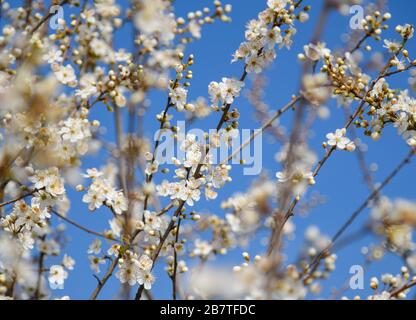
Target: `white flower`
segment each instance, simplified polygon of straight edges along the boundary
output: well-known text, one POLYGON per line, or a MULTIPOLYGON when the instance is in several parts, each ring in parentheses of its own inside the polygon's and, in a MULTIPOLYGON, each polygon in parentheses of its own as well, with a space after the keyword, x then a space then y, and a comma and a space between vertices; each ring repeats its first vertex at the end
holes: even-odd
POLYGON ((383 92, 385 88, 388 88, 388 84, 384 78, 380 78, 374 86, 370 93, 370 96, 374 98, 378 98, 383 92))
POLYGON ((152 161, 154 162, 149 162, 146 166, 146 167, 145 171, 146 175, 150 176, 157 172, 158 171, 159 163, 157 160, 152 161))
POLYGON ((210 187, 206 187, 205 190, 205 196, 207 200, 213 200, 217 198, 218 194, 216 191, 215 191, 210 187))
POLYGON ((73 143, 83 139, 84 138, 84 134, 82 128, 83 127, 82 120, 78 118, 69 118, 63 123, 64 125, 60 131, 63 140, 68 140, 73 143))
POLYGON ((274 10, 274 11, 278 12, 285 8, 288 2, 288 0, 268 0, 267 3, 267 4, 269 8, 274 10))
POLYGON ((92 52, 97 56, 100 57, 106 56, 112 49, 106 42, 100 39, 94 38, 89 44, 92 52))
POLYGON ((235 79, 225 78, 223 78, 221 83, 219 85, 220 88, 222 101, 226 104, 231 104, 234 100, 234 98, 238 97, 240 93, 241 89, 244 85, 244 83, 235 79))
POLYGON ((267 32, 265 36, 269 48, 274 48, 275 45, 281 43, 283 39, 281 35, 281 31, 279 27, 276 26, 269 30, 267 32))
POLYGON ((240 93, 241 89, 244 85, 244 83, 235 79, 225 78, 224 76, 221 83, 211 82, 208 87, 208 92, 210 96, 211 101, 214 106, 218 106, 218 103, 225 104, 231 104, 234 100, 234 98, 238 97, 240 93))
POLYGON ((65 254, 62 261, 62 265, 69 270, 73 270, 74 269, 75 261, 74 259, 66 254, 65 254))
POLYGON ((249 21, 246 27, 245 38, 250 41, 255 41, 266 33, 267 29, 265 25, 262 21, 253 19, 249 21))
POLYGON ((111 205, 113 209, 116 214, 121 214, 126 211, 127 211, 128 207, 128 202, 126 198, 123 193, 124 192, 118 192, 111 205))
POLYGON ((326 55, 328 55, 332 52, 330 50, 326 48, 326 44, 324 43, 318 42, 316 45, 311 43, 312 44, 306 45, 304 46, 304 50, 307 57, 313 61, 317 61, 322 58, 326 55))
POLYGON ((41 221, 41 219, 39 215, 36 211, 31 209, 23 200, 16 202, 13 208, 13 212, 17 217, 16 221, 15 222, 15 226, 19 228, 20 227, 27 231, 30 231, 38 225, 41 221))
POLYGON ((60 265, 53 265, 50 267, 48 279, 50 286, 53 289, 63 289, 63 287, 65 279, 67 279, 68 275, 67 271, 60 265))
POLYGON ((398 31, 401 35, 403 37, 407 37, 405 38, 410 39, 413 37, 414 33, 414 28, 413 26, 409 24, 404 24, 406 25, 399 25, 396 27, 396 31, 398 31))
POLYGON ((142 255, 141 255, 138 261, 138 265, 141 270, 147 271, 151 271, 153 264, 153 263, 152 259, 148 256, 144 254, 142 255))
POLYGON ((163 180, 161 184, 156 186, 156 190, 160 196, 165 197, 169 195, 170 195, 171 191, 171 185, 167 180, 163 180))
POLYGON ((196 256, 198 256, 202 258, 207 258, 211 252, 212 252, 213 248, 207 241, 201 241, 200 239, 196 239, 194 243, 195 248, 194 249, 192 253, 196 256))
POLYGON ((198 147, 197 141, 196 139, 196 135, 192 134, 187 134, 185 139, 181 142, 180 149, 182 151, 186 151, 193 150, 198 147))
POLYGON ((186 168, 194 168, 198 166, 201 162, 203 156, 201 150, 200 152, 199 148, 194 148, 186 152, 186 158, 183 164, 186 168))
POLYGON ((104 196, 99 194, 100 193, 95 190, 92 190, 90 189, 87 194, 84 195, 82 199, 82 200, 84 203, 88 203, 89 205, 88 207, 90 211, 94 211, 96 209, 100 208, 105 200, 105 198, 104 196))
POLYGON ((90 186, 87 193, 83 196, 82 201, 89 204, 88 208, 91 212, 101 207, 106 200, 110 200, 110 205, 116 190, 107 184, 109 183, 105 179, 95 178, 90 186))
POLYGON ((208 177, 208 179, 212 184, 215 188, 219 188, 223 187, 226 182, 230 182, 231 181, 231 177, 229 175, 229 171, 231 170, 231 166, 227 165, 221 165, 215 167, 210 170, 208 177))
POLYGON ((112 256, 117 257, 120 253, 121 246, 118 244, 114 244, 107 250, 107 254, 110 256, 112 256))
POLYGON ((145 231, 149 232, 153 231, 157 231, 160 230, 162 224, 162 220, 161 219, 155 212, 151 212, 147 210, 145 210, 144 213, 145 231))
POLYGON ((67 85, 71 87, 75 87, 77 84, 77 79, 74 70, 71 65, 67 64, 69 65, 63 66, 59 66, 57 70, 55 71, 55 75, 58 81, 65 85, 67 85))
POLYGON ((182 189, 181 198, 182 200, 187 202, 186 203, 190 206, 192 206, 194 205, 194 201, 199 201, 201 192, 199 189, 195 189, 188 187, 186 187, 183 191, 182 189))
POLYGON ((244 42, 240 44, 240 46, 233 55, 233 57, 232 62, 236 62, 238 60, 242 59, 246 57, 250 54, 251 50, 251 49, 250 45, 246 42, 244 42))
POLYGON ((45 61, 50 64, 57 63, 61 63, 63 60, 63 52, 60 50, 59 50, 52 48, 42 57, 44 61, 45 61))
POLYGON ((247 70, 248 73, 255 73, 257 74, 261 72, 265 66, 265 60, 263 57, 263 56, 252 55, 246 60, 247 70))
POLYGON ((208 93, 210 97, 211 102, 214 106, 218 106, 218 103, 221 102, 222 97, 220 87, 218 83, 218 82, 213 81, 209 84, 208 89, 208 93))
POLYGON ((387 291, 383 291, 379 294, 373 295, 368 297, 368 300, 390 300, 391 296, 391 294, 387 291))
POLYGON ((171 184, 171 192, 170 190, 171 197, 170 197, 172 200, 177 199, 181 199, 183 190, 186 188, 186 182, 187 181, 183 180, 182 181, 174 183, 171 184))
POLYGON ((90 263, 90 268, 96 273, 100 273, 100 264, 104 264, 106 263, 105 259, 97 257, 91 255, 89 256, 88 256, 90 263))
POLYGON ((20 243, 24 251, 32 250, 34 247, 34 240, 32 234, 32 232, 24 230, 25 231, 19 232, 18 237, 20 243))
POLYGON ((90 168, 92 169, 87 169, 86 172, 88 173, 84 174, 83 173, 83 177, 90 178, 94 179, 95 178, 103 176, 103 175, 104 174, 95 168, 90 168))
POLYGON ((97 93, 96 81, 96 77, 89 73, 87 73, 81 77, 79 84, 80 84, 80 89, 75 90, 75 95, 83 100, 86 100, 97 93))
POLYGON ((167 44, 173 39, 175 35, 173 31, 176 29, 176 22, 173 16, 168 14, 167 6, 167 2, 162 0, 142 0, 140 8, 137 12, 134 19, 135 26, 145 35, 157 34, 163 44, 167 44))
POLYGON ((115 52, 115 60, 119 62, 126 62, 130 60, 131 60, 132 56, 131 53, 126 52, 126 50, 124 49, 120 49, 119 51, 115 52))
POLYGON ((114 100, 117 106, 120 107, 125 107, 127 103, 127 100, 124 95, 123 95, 121 90, 117 90, 119 91, 116 91, 116 97, 115 95, 114 100))
POLYGON ((90 245, 87 252, 89 254, 99 254, 101 251, 101 247, 102 243, 101 240, 97 239, 95 239, 90 245))
POLYGON ((328 139, 327 143, 332 147, 335 147, 340 150, 345 150, 352 151, 355 149, 355 145, 350 139, 345 136, 346 132, 345 128, 341 129, 337 129, 335 133, 330 133, 326 135, 327 140, 328 139))
POLYGON ((416 131, 414 130, 410 130, 409 132, 408 130, 404 136, 408 145, 412 147, 416 147, 416 131))
POLYGON ((46 187, 46 192, 47 192, 54 197, 57 197, 62 195, 65 193, 65 189, 63 179, 57 176, 53 176, 50 180, 46 187))
POLYGON ((119 237, 123 228, 123 224, 122 223, 118 218, 114 218, 114 219, 109 220, 109 224, 113 235, 114 235, 117 237, 119 237))
POLYGON ((392 41, 385 39, 384 41, 384 45, 383 47, 388 49, 388 51, 392 53, 396 53, 399 49, 401 45, 400 44, 399 42, 393 41, 392 41))
POLYGON ((276 175, 279 183, 290 183, 291 190, 295 195, 299 195, 305 192, 306 188, 310 185, 315 184, 315 180, 311 171, 304 170, 300 170, 297 168, 295 168, 292 174, 288 175, 287 173, 283 172, 277 172, 276 175))
POLYGON ((391 62, 392 65, 397 66, 395 67, 399 70, 404 70, 405 68, 405 64, 403 59, 398 59, 396 55, 393 60, 391 62))
POLYGON ((119 263, 119 270, 116 274, 116 276, 120 281, 122 283, 127 283, 131 286, 133 286, 137 283, 140 271, 137 259, 134 257, 130 257, 132 258, 121 259, 121 263, 119 263))
POLYGON ((31 210, 33 214, 39 218, 39 219, 44 220, 51 217, 47 207, 43 205, 42 207, 40 198, 36 197, 33 197, 31 200, 31 210))
POLYGON ((150 290, 155 280, 154 276, 149 272, 147 271, 143 271, 145 272, 141 272, 138 274, 137 281, 139 284, 144 286, 144 289, 149 290, 150 290))
POLYGON ((201 38, 201 27, 197 20, 193 20, 188 24, 189 31, 193 37, 198 39, 201 38))
POLYGON ((54 167, 52 167, 46 170, 36 170, 33 175, 29 177, 29 180, 34 184, 34 188, 38 190, 39 190, 48 186, 56 176, 58 176, 59 172, 58 168, 54 167))

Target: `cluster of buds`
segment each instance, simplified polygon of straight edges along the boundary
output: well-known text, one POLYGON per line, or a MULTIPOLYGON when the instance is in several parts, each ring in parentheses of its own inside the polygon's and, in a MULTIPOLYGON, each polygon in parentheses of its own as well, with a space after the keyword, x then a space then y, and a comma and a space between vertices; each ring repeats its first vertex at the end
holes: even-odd
MULTIPOLYGON (((377 277, 372 277, 370 281, 370 287, 375 293, 367 298, 370 300, 379 300, 402 299, 406 299, 407 294, 414 283, 416 283, 416 277, 412 278, 407 267, 403 266, 401 269, 400 273, 395 276, 391 274, 383 274, 379 280, 377 277), (379 292, 379 288, 383 288, 381 292, 379 292)), ((361 299, 358 295, 355 299, 361 299)))
POLYGON ((383 30, 387 30, 389 26, 385 23, 391 19, 391 14, 387 12, 388 13, 381 14, 380 11, 376 11, 371 14, 367 15, 361 22, 361 24, 367 35, 372 37, 377 41, 381 40, 380 34, 381 35, 383 30))
POLYGON ((180 17, 176 19, 177 26, 176 33, 179 35, 189 35, 180 38, 180 42, 184 44, 190 43, 195 39, 201 38, 201 27, 206 24, 210 24, 214 23, 217 19, 223 22, 231 22, 231 17, 227 14, 230 14, 232 10, 232 6, 228 4, 223 5, 220 1, 217 0, 213 2, 215 7, 212 11, 209 7, 205 7, 201 10, 198 10, 194 12, 188 12, 186 18, 180 17))

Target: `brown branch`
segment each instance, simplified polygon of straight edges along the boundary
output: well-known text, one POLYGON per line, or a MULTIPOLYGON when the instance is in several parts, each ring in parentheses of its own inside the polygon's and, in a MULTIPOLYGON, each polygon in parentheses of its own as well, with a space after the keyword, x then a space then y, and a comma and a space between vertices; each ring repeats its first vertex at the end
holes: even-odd
POLYGON ((63 215, 52 209, 50 211, 57 216, 70 224, 81 230, 85 232, 111 241, 120 242, 119 240, 114 239, 99 232, 89 229, 74 221, 63 215))
MULTIPOLYGON (((165 232, 162 237, 158 246, 155 254, 153 258, 153 264, 152 268, 153 268, 163 246, 170 233, 173 229, 175 225, 175 218, 177 218, 182 211, 186 201, 180 201, 179 205, 172 218, 165 232)), ((232 104, 226 104, 223 109, 223 112, 220 120, 216 128, 217 132, 221 129, 227 118, 227 115, 230 109, 232 104)), ((200 174, 200 171, 203 165, 203 158, 198 165, 193 175, 194 178, 198 178, 200 174)), ((142 284, 138 289, 136 293, 135 300, 140 300, 144 289, 142 284)), ((240 79, 241 82, 244 82, 248 74, 246 70, 246 65, 244 65, 244 69, 240 79)), ((303 0, 299 0, 295 5, 296 8, 300 6, 303 0)), ((209 150, 209 144, 206 148, 205 154, 208 154, 209 150)), ((278 22, 273 25, 278 25, 284 22, 278 22)), ((261 52, 262 48, 258 51, 261 52)), ((132 237, 132 242, 134 239, 132 237)))
POLYGON ((120 256, 119 256, 113 260, 106 273, 103 277, 104 278, 100 279, 97 276, 96 278, 98 283, 96 287, 90 297, 90 300, 96 300, 103 287, 104 287, 107 282, 112 275, 117 265, 120 258, 120 256))
MULTIPOLYGON (((385 75, 387 71, 391 66, 391 62, 403 49, 408 40, 409 39, 405 38, 402 43, 399 49, 393 54, 391 56, 387 63, 380 72, 378 76, 372 81, 361 102, 353 114, 343 127, 347 129, 351 126, 353 122, 361 113, 363 109, 367 102, 366 100, 369 94, 373 89, 377 82, 385 75)), ((288 209, 282 218, 277 228, 274 229, 272 235, 268 250, 268 255, 270 256, 274 250, 274 245, 280 237, 282 231, 284 226, 289 219, 294 215, 294 210, 300 200, 300 196, 296 196, 290 204, 288 209)), ((314 178, 317 176, 327 161, 336 149, 336 145, 327 150, 324 156, 318 163, 312 174, 314 178)))
POLYGON ((280 116, 293 107, 298 101, 302 99, 302 96, 298 96, 293 98, 292 99, 292 100, 283 107, 277 111, 276 111, 274 115, 264 123, 260 129, 252 133, 251 134, 249 138, 236 150, 228 157, 227 162, 231 160, 252 141, 261 133, 262 133, 273 124, 273 122, 277 120, 280 116))
POLYGON ((390 294, 390 298, 394 298, 398 297, 399 294, 403 293, 403 292, 408 290, 415 286, 416 286, 416 280, 414 280, 400 288, 395 291, 394 291, 390 294))
POLYGON ((415 62, 411 64, 402 69, 398 69, 398 70, 386 73, 382 78, 384 78, 401 73, 412 69, 416 67, 416 62, 415 62))
POLYGON ((175 245, 178 243, 179 239, 180 226, 181 222, 181 217, 179 217, 177 226, 176 231, 175 241, 173 245, 174 256, 172 280, 172 294, 173 300, 176 300, 177 298, 177 267, 178 263, 177 262, 177 253, 175 245))
POLYGON ((370 203, 378 196, 379 192, 387 186, 393 179, 406 165, 410 163, 411 159, 415 154, 415 150, 412 149, 409 153, 391 173, 387 177, 367 198, 351 215, 349 218, 341 227, 336 233, 331 240, 330 244, 323 250, 317 256, 314 260, 306 270, 308 273, 305 281, 309 279, 312 275, 319 265, 319 263, 324 257, 328 255, 330 250, 334 245, 340 237, 355 220, 359 216, 361 212, 365 210, 370 203))
MULTIPOLYGON (((49 10, 53 7, 51 6, 48 11, 49 11, 39 22, 30 32, 31 36, 32 35, 46 22, 52 17, 56 15, 58 12, 53 13, 49 10)), ((57 5, 62 6, 68 3, 70 1, 68 0, 63 0, 57 5)))
MULTIPOLYGON (((153 258, 153 267, 158 257, 163 246, 170 233, 173 229, 175 225, 175 218, 177 218, 182 211, 186 201, 180 201, 179 205, 172 218, 167 228, 164 233, 156 250, 156 252, 153 258)), ((232 104, 227 104, 223 110, 222 116, 216 128, 217 131, 219 131, 224 123, 228 112, 232 104)), ((144 289, 142 284, 138 289, 136 293, 135 300, 140 300, 144 289)), ((194 177, 198 177, 203 164, 201 158, 201 161, 197 167, 193 175, 194 177)), ((246 66, 244 66, 244 70, 242 76, 240 77, 240 81, 244 81, 247 75, 246 66)), ((131 243, 133 242, 139 232, 138 230, 132 238, 131 243)), ((206 150, 206 155, 209 151, 209 145, 206 150)), ((189 175, 189 170, 188 173, 189 175)))
POLYGON ((0 204, 0 208, 1 208, 7 205, 12 204, 16 202, 32 195, 38 191, 40 191, 36 189, 28 193, 22 195, 11 200, 4 202, 0 204))

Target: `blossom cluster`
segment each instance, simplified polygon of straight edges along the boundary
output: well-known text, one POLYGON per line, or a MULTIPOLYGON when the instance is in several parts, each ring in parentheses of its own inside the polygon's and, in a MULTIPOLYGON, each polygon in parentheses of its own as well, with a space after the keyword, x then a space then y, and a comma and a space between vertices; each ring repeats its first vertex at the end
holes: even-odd
POLYGON ((92 181, 88 188, 87 193, 83 197, 82 201, 88 204, 89 211, 93 211, 100 208, 104 204, 110 208, 116 214, 120 215, 128 209, 128 203, 122 191, 118 191, 109 180, 103 177, 103 173, 99 171, 95 168, 92 169, 88 169, 86 174, 84 176, 92 179, 92 181))
POLYGON ((245 34, 246 41, 242 43, 234 54, 233 61, 244 60, 246 65, 246 71, 249 73, 259 73, 276 58, 275 46, 285 47, 290 48, 292 44, 292 38, 296 33, 296 29, 293 25, 295 21, 306 22, 309 17, 308 13, 309 7, 305 7, 305 10, 297 15, 294 12, 296 8, 295 1, 289 0, 267 0, 268 8, 258 14, 258 19, 249 21, 245 34))

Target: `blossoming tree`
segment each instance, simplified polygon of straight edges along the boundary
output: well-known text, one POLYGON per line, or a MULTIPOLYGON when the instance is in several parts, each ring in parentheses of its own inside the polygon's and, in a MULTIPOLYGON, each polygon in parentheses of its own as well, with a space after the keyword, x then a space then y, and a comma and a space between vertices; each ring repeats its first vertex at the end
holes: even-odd
MULTIPOLYGON (((410 94, 416 83, 412 70, 416 64, 407 48, 415 29, 405 22, 394 27, 396 39, 383 37, 392 17, 383 1, 370 1, 357 28, 352 29, 343 48, 329 48, 321 40, 329 13, 340 14, 363 1, 324 0, 321 8, 314 8, 316 0, 264 0, 264 9, 247 23, 243 41, 233 54, 232 62, 240 66, 241 73, 216 79, 209 83, 205 96, 191 100, 194 64, 198 63, 198 52, 189 52, 189 44, 200 40, 208 25, 231 23, 232 7, 217 0, 182 17, 176 13, 174 0, 131 0, 123 4, 113 0, 27 0, 20 6, 0 0, 0 93, 1 141, 0 164, 0 297, 4 299, 37 299, 70 298, 59 294, 78 264, 65 250, 71 228, 79 229, 91 243, 88 248, 80 248, 91 267, 81 271, 96 278, 95 286, 84 298, 98 299, 111 280, 118 279, 113 297, 140 299, 158 298, 153 291, 158 282, 172 299, 210 298, 303 299, 319 295, 336 266, 338 249, 353 242, 348 236, 351 224, 370 206, 371 216, 358 234, 373 234, 377 244, 363 249, 368 263, 378 260, 388 253, 399 257, 404 264, 396 275, 386 273, 371 279, 369 299, 404 299, 416 283, 416 248, 411 235, 416 225, 416 203, 401 199, 388 199, 382 191, 412 159, 416 145, 416 100, 410 94), (295 262, 289 264, 285 258, 286 242, 296 234, 293 216, 307 212, 319 203, 319 199, 309 196, 309 189, 319 188, 319 174, 335 156, 349 152, 356 154, 369 191, 363 202, 330 238, 312 225, 305 230, 305 241, 295 262), (313 36, 301 52, 293 52, 302 67, 298 88, 293 88, 292 97, 286 104, 270 109, 263 99, 266 71, 275 62, 278 50, 289 50, 311 14, 321 14, 313 36), (277 155, 262 151, 256 155, 277 159, 271 175, 264 170, 256 177, 244 177, 253 180, 252 186, 244 191, 236 185, 235 194, 224 197, 221 193, 224 186, 232 184, 233 169, 246 163, 239 155, 259 137, 266 136, 281 147, 277 155), (409 148, 409 154, 379 183, 375 183, 370 164, 366 163, 364 139, 383 141, 383 132, 395 126, 409 148), (328 104, 333 99, 347 116, 343 125, 326 122, 327 135, 322 137, 322 149, 314 150, 307 141, 313 124, 329 116, 328 104), (82 219, 74 219, 74 201, 83 212, 105 212, 111 216, 104 229, 86 227, 82 219), (267 242, 250 254, 246 252, 227 269, 216 264, 220 257, 245 248, 265 235, 267 242), (242 113, 254 113, 257 130, 236 146, 233 142, 240 131, 239 119, 242 113), (209 120, 214 126, 199 135, 183 132, 176 121, 203 123, 209 120), (115 128, 114 138, 107 139, 105 127, 96 115, 104 109, 106 122, 115 128), (398 76, 410 78, 409 86, 395 87, 388 80, 398 76), (144 122, 153 122, 159 128, 154 135, 145 135, 144 122), (221 211, 208 212, 199 204, 220 202, 221 211), (293 122, 287 130, 277 121, 290 113, 293 122), (238 99, 247 99, 252 106, 251 110, 237 108, 238 99), (220 161, 214 158, 224 146, 229 153, 220 161), (96 167, 88 167, 86 159, 95 156, 99 161, 96 167), (164 105, 151 104, 155 94, 164 98, 164 105), (179 152, 170 158, 161 156, 176 147, 179 152), (121 32, 122 48, 115 44, 116 32, 121 32), (169 136, 173 145, 165 144, 169 136)), ((340 285, 335 297, 342 296, 344 290, 340 285)))

